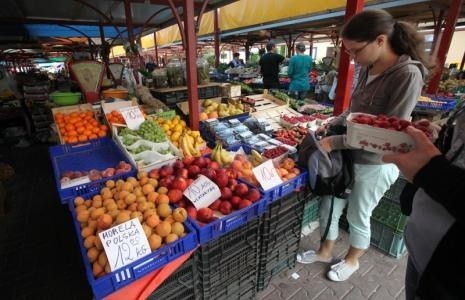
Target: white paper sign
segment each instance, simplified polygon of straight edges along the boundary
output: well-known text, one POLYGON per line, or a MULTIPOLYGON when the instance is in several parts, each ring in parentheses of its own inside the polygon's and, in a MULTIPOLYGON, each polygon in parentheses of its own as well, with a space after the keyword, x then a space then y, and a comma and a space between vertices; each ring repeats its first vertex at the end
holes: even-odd
POLYGON ((282 180, 278 174, 275 168, 271 159, 252 169, 252 171, 264 190, 267 190, 272 188, 278 185, 282 184, 282 180))
POLYGON ((64 189, 91 182, 89 176, 84 176, 82 177, 81 177, 73 179, 66 181, 61 182, 61 189, 64 189))
POLYGON ((126 107, 118 109, 121 113, 129 129, 135 130, 138 129, 141 124, 145 121, 144 117, 139 107, 137 106, 133 106, 129 107, 126 107))
POLYGON ((204 208, 207 207, 219 198, 220 198, 221 194, 219 187, 212 181, 208 177, 201 175, 182 193, 192 202, 196 209, 204 208))
POLYGON ((109 262, 111 271, 116 270, 135 261, 140 258, 145 256, 151 253, 150 245, 139 220, 140 219, 134 218, 124 223, 117 225, 99 233, 99 235, 109 262))

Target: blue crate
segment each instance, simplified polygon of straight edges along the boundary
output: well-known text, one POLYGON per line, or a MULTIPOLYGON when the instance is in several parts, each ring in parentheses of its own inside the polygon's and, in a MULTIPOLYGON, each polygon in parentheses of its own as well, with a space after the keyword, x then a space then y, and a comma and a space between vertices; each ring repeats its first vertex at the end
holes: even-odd
POLYGON ((239 178, 239 181, 247 184, 254 187, 258 188, 260 192, 267 201, 273 202, 297 190, 299 190, 308 184, 309 179, 308 178, 308 172, 305 170, 299 167, 301 173, 296 177, 281 184, 273 188, 268 190, 264 190, 260 187, 255 186, 249 182, 243 179, 239 178))
POLYGON ((455 107, 456 103, 456 102, 455 98, 448 97, 444 96, 440 96, 426 95, 435 101, 439 101, 441 103, 434 102, 422 101, 418 101, 416 105, 417 110, 418 109, 430 110, 447 111, 451 110, 455 107))
POLYGON ((84 246, 84 241, 81 235, 81 230, 80 225, 76 219, 76 213, 73 201, 68 203, 73 220, 74 228, 76 232, 85 268, 88 281, 93 291, 95 299, 102 299, 112 293, 132 283, 138 279, 164 266, 170 262, 187 253, 197 247, 197 239, 194 228, 188 222, 184 222, 187 232, 185 236, 177 240, 162 247, 148 255, 139 259, 132 263, 111 273, 97 279, 93 276, 92 267, 87 256, 87 251, 84 246))
POLYGON ((191 226, 195 228, 197 235, 199 245, 204 245, 210 241, 218 238, 230 232, 247 223, 254 218, 262 215, 266 211, 267 205, 267 201, 263 198, 249 206, 240 210, 232 212, 231 214, 222 217, 208 224, 202 225, 189 217, 188 220, 191 226))
POLYGON ((116 180, 124 177, 135 176, 137 172, 136 168, 132 165, 132 170, 123 174, 120 174, 68 188, 62 189, 60 181, 61 174, 66 171, 89 171, 93 169, 102 170, 107 168, 114 167, 121 161, 125 161, 129 163, 125 155, 112 139, 106 137, 98 139, 83 144, 63 145, 54 146, 49 148, 49 153, 53 168, 56 183, 56 187, 62 204, 66 203, 78 196, 99 191, 104 187, 106 181, 111 179, 116 180))

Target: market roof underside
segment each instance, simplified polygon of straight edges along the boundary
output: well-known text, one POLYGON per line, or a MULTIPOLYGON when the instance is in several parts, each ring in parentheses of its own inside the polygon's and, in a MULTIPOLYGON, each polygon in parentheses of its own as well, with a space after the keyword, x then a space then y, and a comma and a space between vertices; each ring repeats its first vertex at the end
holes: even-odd
MULTIPOLYGON (((0 49, 22 48, 26 45, 40 47, 40 41, 46 38, 50 43, 50 38, 69 38, 73 37, 100 38, 100 25, 102 25, 105 37, 112 39, 117 37, 127 38, 126 18, 124 0, 101 0, 97 1, 85 0, 3 0, 0 12, 0 49)), ((167 0, 131 0, 133 30, 135 35, 139 34, 142 30, 166 27, 176 23, 174 17, 167 0)), ((237 0, 210 0, 205 8, 206 12, 237 0)), ((204 0, 194 0, 194 6, 197 14, 201 11, 204 0)), ((182 0, 172 0, 181 16, 182 14, 182 0)))
MULTIPOLYGON (((271 22, 237 29, 221 33, 221 42, 243 45, 248 41, 252 43, 266 42, 267 40, 275 38, 287 41, 287 37, 291 34, 294 40, 298 35, 302 38, 309 38, 312 33, 314 40, 323 39, 328 39, 328 37, 337 35, 344 22, 345 8, 341 7, 330 11, 324 11, 297 18, 283 19, 276 22, 271 22)), ((409 1, 397 0, 392 1, 370 1, 365 4, 365 8, 378 8, 385 9, 391 13, 396 19, 407 21, 418 25, 419 29, 433 29, 435 22, 443 9, 446 17, 452 0, 411 0, 409 1)), ((461 26, 465 25, 465 2, 463 3, 457 26, 461 26)), ((205 36, 202 40, 207 40, 213 38, 210 36, 205 36)))

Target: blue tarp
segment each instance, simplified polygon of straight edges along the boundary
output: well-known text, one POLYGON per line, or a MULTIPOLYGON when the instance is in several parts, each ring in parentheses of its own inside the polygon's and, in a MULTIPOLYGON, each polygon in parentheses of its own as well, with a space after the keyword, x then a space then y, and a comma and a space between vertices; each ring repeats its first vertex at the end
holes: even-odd
MULTIPOLYGON (((26 24, 22 25, 27 32, 30 37, 61 37, 65 38, 74 37, 84 37, 79 31, 83 33, 87 36, 93 38, 101 37, 100 36, 99 26, 91 25, 65 25, 65 26, 50 24, 26 24), (77 30, 73 30, 73 28, 77 30)), ((105 38, 112 38, 116 37, 118 33, 113 26, 103 26, 105 38)), ((117 27, 122 33, 122 38, 127 38, 127 34, 126 27, 117 27)), ((137 35, 140 29, 134 28, 134 34, 137 35)))

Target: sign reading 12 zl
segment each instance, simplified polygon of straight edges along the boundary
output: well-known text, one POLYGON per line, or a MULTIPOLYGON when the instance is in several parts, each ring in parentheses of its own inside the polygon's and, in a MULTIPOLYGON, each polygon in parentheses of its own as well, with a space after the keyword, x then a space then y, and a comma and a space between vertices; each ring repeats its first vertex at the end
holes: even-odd
POLYGON ((129 129, 135 130, 139 128, 139 127, 145 120, 145 119, 139 107, 137 106, 133 106, 129 107, 126 107, 118 109, 121 113, 129 129))
POLYGON ((102 242, 105 252, 107 256, 111 271, 113 271, 125 266, 137 260, 138 259, 151 253, 151 250, 146 236, 138 218, 135 218, 128 221, 110 228, 99 233, 99 236, 102 242))

